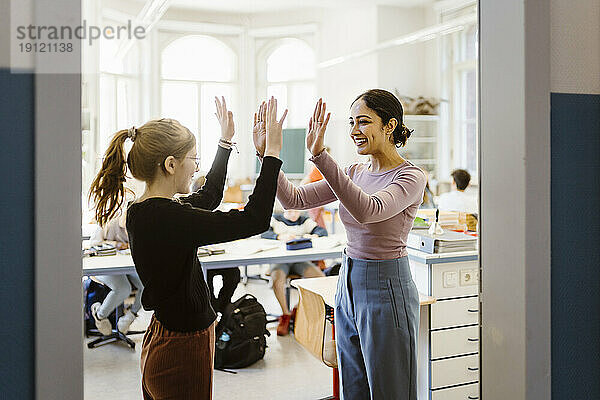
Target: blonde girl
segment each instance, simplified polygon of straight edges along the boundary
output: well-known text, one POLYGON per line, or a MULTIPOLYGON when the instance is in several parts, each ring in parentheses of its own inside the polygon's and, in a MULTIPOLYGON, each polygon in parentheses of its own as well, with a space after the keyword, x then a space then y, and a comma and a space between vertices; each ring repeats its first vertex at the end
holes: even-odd
POLYGON ((128 207, 126 225, 135 267, 145 288, 141 302, 146 310, 153 310, 154 314, 143 340, 141 358, 143 399, 211 399, 216 315, 210 304, 210 295, 196 254, 198 246, 245 238, 268 230, 275 196, 277 176, 282 163, 278 158, 282 142, 281 130, 287 109, 280 121, 276 119, 276 100, 270 99, 265 119, 266 131, 265 155, 255 189, 243 211, 234 210, 227 212, 213 211, 221 202, 233 136, 235 131, 232 112, 227 110, 224 98, 216 100, 217 116, 221 126, 221 134, 216 155, 203 187, 194 193, 176 199, 175 194, 187 194, 199 164, 194 135, 177 121, 170 119, 152 120, 139 127, 117 132, 111 142, 105 156, 102 167, 92 185, 90 195, 96 204, 96 219, 102 226, 112 218, 123 202, 125 177, 128 167, 134 177, 147 183, 145 193, 128 207), (126 158, 124 147, 126 140, 131 140, 133 144, 126 158))

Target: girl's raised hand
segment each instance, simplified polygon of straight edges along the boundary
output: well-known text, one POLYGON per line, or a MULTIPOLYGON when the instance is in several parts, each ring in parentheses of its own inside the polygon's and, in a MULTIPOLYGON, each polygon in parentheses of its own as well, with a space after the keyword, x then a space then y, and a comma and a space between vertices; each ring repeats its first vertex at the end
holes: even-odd
POLYGON ((233 113, 227 110, 226 102, 223 96, 220 101, 218 97, 215 97, 216 112, 215 114, 217 117, 221 127, 221 138, 230 142, 235 133, 235 129, 233 117, 233 113))
POLYGON ((325 149, 324 142, 324 137, 327 125, 329 121, 331 113, 326 113, 326 103, 319 99, 315 107, 313 115, 309 121, 309 130, 306 139, 307 148, 314 157, 319 154, 325 149))

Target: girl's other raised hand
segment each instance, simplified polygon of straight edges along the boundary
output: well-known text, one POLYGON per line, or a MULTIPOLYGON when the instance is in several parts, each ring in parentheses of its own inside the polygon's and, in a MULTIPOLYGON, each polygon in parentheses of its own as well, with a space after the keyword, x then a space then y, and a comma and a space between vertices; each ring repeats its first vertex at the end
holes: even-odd
POLYGON ((221 138, 230 142, 235 133, 235 129, 233 117, 233 113, 227 110, 227 105, 223 96, 220 101, 218 97, 215 97, 216 112, 215 114, 217 117, 221 127, 221 138))
POLYGON ((278 157, 282 147, 282 129, 283 123, 287 115, 288 109, 285 110, 280 120, 277 120, 277 100, 273 97, 271 97, 268 102, 266 112, 266 142, 264 155, 278 157))

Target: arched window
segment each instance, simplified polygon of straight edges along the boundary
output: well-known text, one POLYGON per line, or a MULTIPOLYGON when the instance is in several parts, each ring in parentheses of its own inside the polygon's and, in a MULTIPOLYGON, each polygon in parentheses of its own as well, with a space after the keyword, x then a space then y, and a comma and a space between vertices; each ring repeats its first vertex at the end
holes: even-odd
POLYGON ((315 84, 316 70, 315 54, 313 49, 304 41, 297 39, 283 39, 266 57, 266 93, 268 97, 275 96, 283 109, 288 108, 293 111, 289 115, 286 121, 286 128, 303 128, 307 126, 316 98, 316 88, 315 84))
POLYGON ((220 134, 220 127, 214 115, 215 110, 214 101, 214 96, 224 96, 230 106, 236 78, 236 55, 226 44, 210 36, 190 35, 178 39, 169 44, 161 53, 161 116, 177 119, 196 135, 201 161, 201 170, 207 172, 210 168, 220 134))

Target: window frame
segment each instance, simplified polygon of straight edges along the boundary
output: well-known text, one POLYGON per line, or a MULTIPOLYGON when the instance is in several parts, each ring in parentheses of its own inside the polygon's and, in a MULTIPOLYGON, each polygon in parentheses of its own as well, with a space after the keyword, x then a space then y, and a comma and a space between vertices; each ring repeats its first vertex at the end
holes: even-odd
MULTIPOLYGON (((158 50, 157 56, 160 61, 158 65, 158 102, 157 107, 161 116, 164 116, 163 109, 163 88, 165 83, 187 83, 195 86, 198 101, 196 113, 198 131, 192 132, 196 138, 198 151, 201 159, 201 172, 208 173, 213 158, 216 151, 216 142, 213 149, 204 149, 202 145, 202 127, 203 119, 201 111, 204 103, 202 95, 203 89, 210 85, 218 85, 229 86, 231 95, 231 99, 227 99, 229 108, 232 109, 238 109, 238 98, 237 94, 239 90, 240 78, 240 56, 237 51, 218 35, 209 33, 200 33, 192 31, 185 32, 181 31, 172 36, 172 32, 161 32, 159 33, 171 36, 158 50), (177 41, 192 36, 204 36, 217 41, 231 52, 233 56, 234 71, 233 80, 227 81, 203 80, 164 78, 162 71, 162 54, 168 47, 177 41)), ((236 113, 234 117, 237 126, 239 126, 236 113)))
POLYGON ((462 30, 443 38, 442 43, 442 57, 441 61, 442 79, 442 89, 445 98, 451 99, 447 107, 442 108, 447 129, 449 133, 449 138, 443 141, 450 146, 450 156, 447 165, 440 166, 440 177, 447 176, 455 168, 465 168, 470 172, 472 185, 477 185, 479 173, 479 158, 475 157, 475 169, 469 168, 467 158, 467 125, 475 124, 475 141, 472 145, 477 152, 479 145, 479 127, 478 123, 479 113, 479 77, 477 57, 470 59, 461 59, 466 45, 465 37, 468 29, 477 24, 469 24, 462 30), (467 118, 465 87, 466 83, 462 76, 469 72, 474 72, 476 85, 475 90, 475 97, 476 110, 474 118, 467 118))

